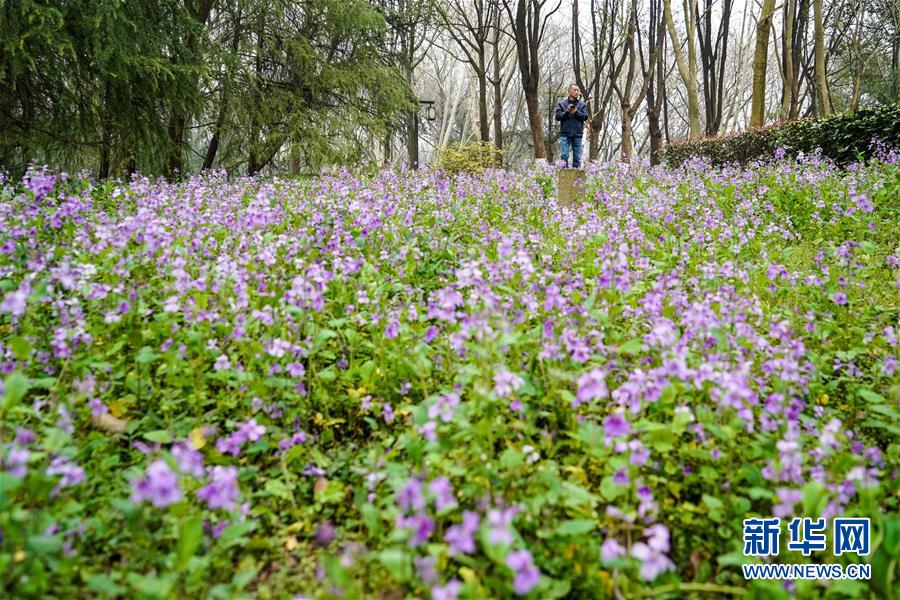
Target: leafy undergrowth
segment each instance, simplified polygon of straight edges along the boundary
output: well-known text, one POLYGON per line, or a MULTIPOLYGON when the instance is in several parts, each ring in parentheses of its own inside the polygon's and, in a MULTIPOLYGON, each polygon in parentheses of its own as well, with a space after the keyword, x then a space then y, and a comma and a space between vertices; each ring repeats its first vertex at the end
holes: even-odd
POLYGON ((719 597, 747 591, 757 597, 890 597, 900 569, 898 370, 898 286, 900 282, 900 168, 893 154, 843 171, 813 158, 738 169, 689 164, 678 170, 591 166, 588 173, 589 203, 566 209, 544 195, 551 173, 490 172, 480 177, 386 171, 374 177, 345 174, 302 182, 202 176, 177 185, 143 179, 98 185, 37 170, 22 182, 0 182, 0 547, 0 587, 19 597, 228 597, 465 598, 719 597), (742 519, 773 516, 863 516, 872 518, 872 553, 866 558, 823 552, 807 558, 782 546, 778 562, 872 563, 871 581, 747 583, 743 575, 742 519))

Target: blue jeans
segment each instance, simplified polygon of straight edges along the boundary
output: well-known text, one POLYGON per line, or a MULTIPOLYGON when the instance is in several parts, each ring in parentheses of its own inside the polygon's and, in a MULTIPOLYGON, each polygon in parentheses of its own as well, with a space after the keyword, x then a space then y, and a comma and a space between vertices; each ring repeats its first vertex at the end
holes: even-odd
POLYGON ((563 136, 561 139, 561 158, 564 162, 567 168, 569 164, 569 160, 570 146, 574 155, 572 163, 574 169, 580 168, 581 164, 582 150, 582 136, 575 136, 569 137, 563 136))

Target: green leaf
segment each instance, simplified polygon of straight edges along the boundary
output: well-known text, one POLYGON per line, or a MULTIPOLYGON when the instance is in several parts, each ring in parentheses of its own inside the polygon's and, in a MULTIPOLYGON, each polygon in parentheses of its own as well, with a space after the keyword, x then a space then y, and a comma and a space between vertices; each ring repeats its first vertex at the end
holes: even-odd
POLYGON ((167 444, 172 442, 172 437, 170 432, 166 430, 155 430, 147 433, 143 436, 146 440, 162 444, 167 444))
POLYGON ((86 581, 86 586, 88 590, 107 597, 123 596, 126 590, 109 576, 105 574, 93 574, 88 577, 86 581))
POLYGON ((145 364, 149 363, 156 359, 159 356, 152 347, 148 346, 143 346, 138 352, 136 356, 137 363, 145 364))
POLYGON ((4 382, 4 394, 2 406, 3 410, 9 410, 18 404, 24 397, 28 391, 29 387, 29 381, 27 377, 21 373, 15 372, 8 377, 4 382))
POLYGON ((386 549, 377 554, 377 559, 388 571, 395 581, 400 582, 404 582, 410 579, 412 575, 412 571, 410 558, 404 551, 397 549, 386 549))
POLYGON ((643 344, 643 340, 640 338, 633 338, 620 345, 618 349, 619 353, 624 354, 635 354, 639 352, 643 344))
POLYGON ((159 598, 169 596, 172 588, 176 581, 176 574, 172 573, 162 576, 144 575, 137 573, 128 573, 127 578, 130 585, 138 592, 145 595, 159 598))
POLYGON ((197 517, 192 517, 182 526, 176 552, 176 569, 181 570, 186 568, 190 559, 196 552, 203 538, 203 522, 201 518, 197 517))
POLYGON ((26 547, 33 552, 42 556, 53 555, 59 552, 62 547, 63 541, 60 536, 38 535, 28 536, 26 543, 26 547))
POLYGON ((562 522, 556 529, 556 533, 561 536, 572 536, 585 534, 595 529, 596 525, 593 520, 585 519, 573 519, 562 522))
POLYGON ((264 491, 269 495, 277 497, 286 500, 290 500, 291 495, 288 487, 284 482, 279 479, 270 479, 265 482, 264 491))
POLYGON ((32 348, 29 342, 24 338, 20 336, 15 336, 8 341, 9 345, 12 349, 15 356, 19 361, 27 361, 30 357, 32 348))
POLYGON ((885 403, 886 401, 885 397, 878 393, 864 388, 857 389, 857 394, 866 401, 878 404, 885 403))

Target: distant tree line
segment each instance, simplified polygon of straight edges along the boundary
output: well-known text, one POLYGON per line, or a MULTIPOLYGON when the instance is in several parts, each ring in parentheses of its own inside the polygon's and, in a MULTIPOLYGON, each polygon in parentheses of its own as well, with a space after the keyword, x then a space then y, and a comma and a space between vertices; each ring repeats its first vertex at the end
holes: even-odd
POLYGON ((551 109, 571 80, 580 85, 588 105, 587 153, 590 160, 649 156, 655 163, 665 142, 792 119, 856 110, 860 105, 896 102, 900 96, 900 4, 895 0, 762 0, 744 3, 723 0, 0 0, 0 170, 17 174, 33 161, 90 170, 100 178, 137 171, 174 177, 212 167, 250 175, 264 170, 297 173, 363 160, 422 162, 421 143, 431 153, 455 141, 476 140, 491 143, 513 162, 525 157, 553 158, 557 140, 551 109), (418 100, 436 99, 435 122, 423 122, 418 100))

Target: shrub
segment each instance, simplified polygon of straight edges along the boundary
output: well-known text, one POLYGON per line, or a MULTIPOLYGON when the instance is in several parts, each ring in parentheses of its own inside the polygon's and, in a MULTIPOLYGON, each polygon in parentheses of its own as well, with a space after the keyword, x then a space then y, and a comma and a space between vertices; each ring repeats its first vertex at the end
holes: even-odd
POLYGON ((486 169, 501 165, 505 151, 497 149, 491 142, 461 142, 439 149, 437 166, 448 174, 453 175, 460 173, 482 174, 486 169))
POLYGON ((797 120, 722 136, 682 141, 667 145, 662 151, 663 161, 670 166, 679 166, 689 158, 700 157, 708 158, 714 166, 730 163, 746 164, 762 158, 771 157, 779 147, 789 156, 795 156, 800 153, 810 154, 820 148, 823 156, 831 159, 841 165, 868 158, 876 149, 871 142, 875 139, 890 147, 900 147, 900 102, 890 105, 881 105, 862 109, 854 113, 849 113, 820 118, 797 120))

